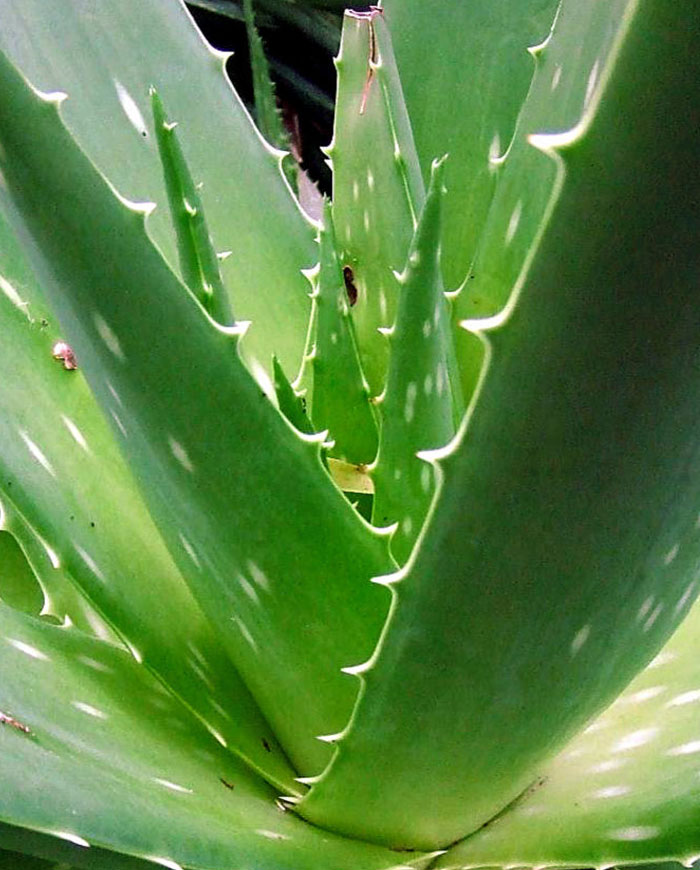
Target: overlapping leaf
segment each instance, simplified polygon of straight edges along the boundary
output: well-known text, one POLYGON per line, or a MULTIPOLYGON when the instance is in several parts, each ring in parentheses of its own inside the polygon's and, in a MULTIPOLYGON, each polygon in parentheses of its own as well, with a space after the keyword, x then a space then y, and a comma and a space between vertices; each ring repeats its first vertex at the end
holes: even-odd
MULTIPOLYGON (((550 763, 541 768, 536 783, 497 819, 439 859, 438 868, 492 865, 608 865, 676 858, 688 867, 698 857, 700 846, 700 784, 698 772, 700 753, 700 659, 698 649, 700 606, 696 603, 688 617, 657 656, 604 714, 597 718, 550 763)), ((686 593, 674 606, 683 613, 698 587, 698 579, 690 581, 686 593)))
POLYGON ((338 74, 337 106, 333 141, 328 150, 333 170, 333 213, 343 265, 350 268, 357 296, 352 312, 357 334, 363 368, 371 389, 376 396, 383 388, 388 364, 388 345, 377 329, 391 326, 395 317, 399 286, 392 270, 402 270, 425 193, 387 29, 381 13, 375 11, 367 14, 346 13, 340 53, 336 63, 338 74))
POLYGON ((443 239, 443 271, 447 289, 453 290, 465 280, 481 234, 495 185, 497 170, 493 160, 506 151, 532 76, 532 63, 525 50, 545 38, 558 4, 555 0, 522 0, 516 4, 506 0, 460 3, 426 3, 421 0, 384 0, 385 16, 394 38, 397 62, 424 177, 428 177, 432 159, 450 153, 445 180, 447 190, 443 239))
MULTIPOLYGON (((6 223, 0 217, 0 318, 3 328, 0 356, 3 377, 0 392, 0 504, 4 509, 4 525, 20 542, 45 592, 44 612, 118 643, 114 631, 147 666, 155 671, 219 736, 281 786, 293 788, 293 772, 207 620, 199 609, 168 553, 84 379, 79 355, 76 370, 68 370, 52 356, 52 347, 62 335, 53 313, 46 306, 35 278, 6 223), (105 616, 112 628, 95 612, 95 608, 105 616)), ((113 398, 112 419, 117 427, 123 426, 123 410, 113 398)), ((6 597, 0 584, 0 599, 6 597)))
MULTIPOLYGON (((0 664, 3 673, 0 708, 22 726, 0 724, 0 765, 3 787, 0 797, 0 820, 60 839, 83 850, 89 867, 91 846, 115 850, 127 857, 132 856, 174 870, 184 866, 201 870, 226 870, 233 865, 250 864, 260 868, 380 868, 394 865, 398 856, 377 847, 348 841, 329 833, 322 833, 276 807, 276 793, 216 742, 128 653, 76 632, 49 626, 0 606, 0 664)), ((101 868, 115 865, 99 859, 92 866, 101 868)))
MULTIPOLYGON (((541 159, 556 163, 557 183, 540 244, 503 315, 481 324, 490 359, 476 406, 455 443, 436 458, 444 479, 426 533, 405 570, 394 578, 394 610, 375 656, 361 668, 364 690, 329 771, 302 802, 300 809, 312 821, 394 845, 443 845, 480 827, 530 784, 544 763, 597 711, 605 707, 666 640, 691 602, 700 546, 697 524, 700 468, 697 433, 700 422, 700 318, 694 280, 699 266, 696 228, 687 216, 698 195, 697 153, 681 121, 697 103, 697 89, 687 89, 698 63, 691 35, 699 15, 694 5, 642 0, 627 5, 594 93, 577 125, 566 133, 532 137, 541 159)), ((575 47, 582 38, 566 3, 552 41, 575 47)))
POLYGON ((267 370, 274 351, 292 378, 300 364, 309 311, 306 282, 298 270, 314 263, 313 232, 287 188, 279 166, 279 155, 264 143, 223 74, 224 57, 206 46, 181 2, 127 0, 96 11, 88 0, 46 4, 43 0, 3 3, 0 46, 32 83, 46 92, 61 90, 72 95, 63 117, 79 144, 124 196, 161 204, 149 225, 149 233, 174 267, 177 263, 175 236, 166 204, 167 199, 150 118, 148 87, 155 85, 177 130, 193 178, 203 184, 201 195, 216 250, 233 252, 221 266, 237 317, 254 322, 245 342, 247 355, 267 370))
POLYGON ((161 532, 203 610, 218 628, 222 641, 297 769, 314 772, 326 757, 326 747, 314 738, 343 726, 354 701, 357 687, 339 671, 343 663, 372 648, 385 615, 386 594, 365 581, 388 569, 387 543, 369 529, 340 495, 321 467, 317 445, 292 432, 238 359, 235 334, 217 327, 172 273, 145 235, 142 212, 118 198, 78 149, 59 120, 55 104, 34 94, 5 61, 2 67, 0 121, 2 152, 0 171, 19 211, 15 214, 67 336, 77 352, 93 392, 111 420, 161 532), (90 233, 83 232, 89 216, 90 233))

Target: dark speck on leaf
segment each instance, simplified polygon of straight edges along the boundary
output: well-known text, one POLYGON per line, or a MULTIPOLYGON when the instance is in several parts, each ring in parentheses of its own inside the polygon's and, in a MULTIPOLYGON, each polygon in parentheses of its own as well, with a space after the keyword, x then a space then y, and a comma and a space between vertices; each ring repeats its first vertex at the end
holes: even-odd
POLYGON ((261 741, 264 748, 267 752, 271 752, 272 751, 270 746, 268 742, 264 737, 261 741))

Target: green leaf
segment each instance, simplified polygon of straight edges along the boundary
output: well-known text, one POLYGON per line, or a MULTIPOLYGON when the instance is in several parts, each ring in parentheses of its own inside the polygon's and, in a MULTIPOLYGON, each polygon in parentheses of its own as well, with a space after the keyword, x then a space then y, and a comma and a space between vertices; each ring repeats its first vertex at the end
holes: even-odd
POLYGON ((432 159, 448 153, 450 157, 445 176, 446 189, 442 268, 447 289, 456 289, 465 280, 484 225, 496 179, 494 160, 506 151, 532 76, 532 63, 525 49, 541 41, 547 33, 558 4, 556 0, 521 0, 516 5, 508 0, 476 0, 466 3, 426 3, 421 0, 384 0, 385 17, 393 35, 398 67, 424 178, 428 178, 432 159))
POLYGON ((218 257, 212 245, 200 195, 193 180, 179 142, 176 129, 177 123, 169 120, 157 91, 151 87, 151 104, 153 115, 154 129, 163 171, 172 221, 176 232, 178 247, 180 267, 184 282, 210 314, 218 322, 229 326, 235 321, 221 277, 218 257))
POLYGON ((275 392, 280 411, 299 432, 313 434, 316 430, 308 416, 307 403, 306 397, 296 393, 286 376, 277 358, 273 356, 273 371, 275 392))
POLYGON ((386 594, 365 581, 392 568, 385 539, 366 525, 336 489, 319 462, 319 444, 296 435, 243 366, 236 352, 237 331, 216 326, 180 283, 146 237, 142 210, 118 198, 75 145, 60 121, 54 103, 33 93, 5 61, 1 68, 0 130, 4 157, 0 163, 6 186, 22 214, 14 217, 41 247, 32 247, 33 259, 97 400, 105 410, 171 554, 297 770, 317 773, 329 750, 315 736, 343 727, 355 700, 356 685, 339 671, 343 663, 371 650, 385 617, 386 594), (354 559, 339 559, 337 547, 341 540, 354 559), (90 234, 84 232, 86 210, 90 217, 90 234))
POLYGON ((363 368, 373 394, 379 394, 383 388, 388 364, 388 345, 377 329, 391 326, 395 317, 399 286, 392 270, 402 270, 425 194, 409 122, 395 65, 389 34, 381 12, 346 13, 340 53, 336 63, 338 74, 338 93, 333 142, 328 150, 333 170, 333 213, 343 265, 351 268, 357 293, 353 314, 363 368))
POLYGON ((263 869, 284 866, 345 870, 349 866, 375 869, 395 864, 398 856, 378 847, 348 841, 327 832, 320 832, 276 806, 276 793, 225 749, 126 652, 76 632, 49 626, 0 606, 0 665, 3 674, 0 707, 30 732, 6 723, 0 725, 0 773, 4 785, 0 795, 1 820, 76 844, 89 854, 91 846, 110 849, 171 868, 185 867, 217 870, 245 864, 263 869))
POLYGON ((82 148, 126 198, 161 204, 149 224, 149 233, 173 267, 178 264, 176 236, 166 204, 167 196, 156 144, 149 121, 149 87, 154 85, 178 128, 179 140, 194 180, 204 183, 200 194, 216 251, 233 253, 222 265, 222 274, 237 317, 253 322, 245 343, 246 356, 267 370, 274 351, 287 372, 295 374, 301 360, 309 312, 306 282, 299 270, 316 262, 313 229, 303 216, 282 176, 278 155, 264 143, 226 79, 223 68, 225 56, 207 47, 181 2, 145 3, 140 0, 125 0, 100 11, 99 22, 87 14, 80 0, 48 4, 41 0, 4 3, 0 47, 34 85, 45 92, 63 91, 70 95, 63 119, 82 148))
POLYGON ((561 11, 572 34, 583 34, 582 38, 567 40, 549 39, 531 52, 535 62, 535 72, 531 88, 521 114, 513 141, 499 168, 496 193, 484 224, 482 242, 471 266, 469 280, 454 300, 455 318, 492 317, 503 308, 522 271, 535 251, 558 179, 557 166, 553 161, 543 161, 540 154, 528 144, 528 135, 542 131, 562 132, 573 128, 599 88, 607 60, 615 48, 617 35, 624 20, 629 3, 624 0, 604 4, 584 3, 561 11))
MULTIPOLYGON (((542 241, 502 317, 470 324, 490 349, 479 396, 455 443, 434 457, 443 480, 424 535, 405 569, 392 578, 395 605, 374 657, 354 670, 365 681, 362 696, 329 770, 298 808, 314 823, 395 845, 444 845, 479 828, 525 789, 545 763, 598 711, 606 707, 671 634, 696 591, 687 591, 700 557, 698 517, 700 386, 697 227, 688 217, 698 196, 697 149, 683 122, 697 106, 697 55, 692 34, 699 23, 696 4, 641 0, 628 5, 614 45, 580 121, 567 133, 532 137, 541 159, 556 162, 558 178, 542 241)), ((576 29, 575 1, 564 6, 552 41, 574 46, 587 37, 576 29)))
POLYGON ((288 136, 283 126, 277 105, 274 86, 270 76, 269 68, 261 39, 256 26, 253 0, 243 0, 243 9, 249 48, 255 106, 255 114, 258 128, 267 141, 276 148, 286 149, 288 145, 288 136))
POLYGON ((0 600, 10 606, 25 613, 32 615, 38 615, 42 610, 44 603, 44 593, 25 556, 15 538, 8 531, 0 531, 0 600))
MULTIPOLYGON (((81 355, 77 355, 78 370, 67 370, 51 354, 56 340, 64 337, 10 231, 0 215, 0 250, 3 262, 0 303, 3 339, 0 343, 0 369, 4 372, 0 393, 0 503, 4 509, 4 527, 18 539, 45 592, 43 611, 114 642, 123 642, 191 706, 209 727, 281 788, 294 789, 293 773, 271 732, 167 552, 83 376, 81 355), (273 751, 269 753, 261 743, 262 736, 273 751)), ((124 426, 125 412, 107 385, 112 401, 110 412, 115 426, 124 426)))
POLYGON ((455 369, 448 304, 442 291, 439 263, 440 220, 444 161, 433 165, 430 188, 404 271, 400 277, 401 291, 396 322, 388 336, 391 352, 386 390, 378 403, 381 419, 380 447, 376 465, 372 472, 375 488, 373 519, 377 526, 399 522, 391 543, 393 554, 401 564, 406 560, 421 529, 435 490, 435 476, 433 467, 416 456, 420 451, 445 446, 454 435, 464 410, 458 378, 455 369))
MULTIPOLYGON (((698 706, 700 702, 700 607, 697 603, 664 648, 606 712, 597 718, 551 762, 540 769, 535 785, 492 823, 449 851, 437 864, 441 868, 496 864, 541 866, 567 864, 595 866, 677 858, 689 867, 700 855, 700 806, 698 706)), ((675 606, 683 614, 699 585, 695 578, 675 606)))
POLYGON ((330 454, 355 465, 366 465, 375 459, 377 448, 377 430, 368 389, 360 363, 348 296, 342 268, 337 256, 335 232, 330 204, 326 202, 324 208, 323 225, 320 231, 320 266, 314 298, 316 330, 314 350, 312 355, 313 383, 312 416, 316 426, 321 429, 328 429, 334 444, 330 454))

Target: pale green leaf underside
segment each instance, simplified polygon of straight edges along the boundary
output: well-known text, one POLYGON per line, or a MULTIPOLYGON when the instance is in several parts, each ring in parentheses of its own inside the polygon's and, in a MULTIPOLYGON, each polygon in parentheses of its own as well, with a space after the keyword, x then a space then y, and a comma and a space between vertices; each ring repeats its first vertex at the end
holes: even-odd
MULTIPOLYGON (((4 505, 6 528, 18 538, 45 591, 44 611, 108 639, 116 639, 92 608, 97 608, 124 642, 236 752, 246 757, 279 787, 293 787, 293 772, 220 643, 219 638, 201 612, 166 549, 83 376, 80 356, 77 370, 66 370, 52 355, 52 346, 62 335, 53 313, 47 308, 36 281, 6 223, 0 215, 0 320, 2 324, 0 406, 0 504, 4 505), (269 753, 261 743, 263 736, 273 751, 269 753)), ((117 426, 123 425, 121 408, 114 397, 110 415, 117 426)))
MULTIPOLYGON (((700 607, 697 603, 664 648, 606 712, 596 719, 551 762, 540 769, 537 784, 492 824, 449 851, 437 864, 441 868, 487 865, 604 865, 676 858, 687 864, 700 853, 700 607)), ((689 599, 699 583, 697 579, 689 588, 689 599)))
MULTIPOLYGON (((474 831, 526 788, 543 764, 596 712, 605 707, 664 642, 692 602, 700 545, 698 514, 700 397, 699 314, 694 286, 700 251, 688 211, 698 195, 695 144, 676 119, 689 117, 688 85, 697 62, 691 35, 698 12, 691 2, 673 5, 650 0, 628 6, 619 48, 600 72, 600 86, 580 125, 569 135, 536 138, 540 159, 558 162, 558 182, 547 228, 515 304, 484 333, 491 357, 477 404, 457 443, 438 460, 444 477, 426 532, 395 588, 394 611, 377 653, 364 674, 365 690, 328 773, 302 802, 301 811, 315 822, 394 844, 441 845, 474 831), (673 52, 657 36, 673 33, 673 52)), ((563 26, 552 39, 575 43, 583 36, 563 26)))
POLYGON ((443 242, 443 270, 446 288, 453 291, 465 279, 480 236, 493 193, 496 174, 489 158, 499 156, 506 150, 532 76, 532 63, 525 50, 545 37, 558 3, 554 0, 478 0, 474 2, 426 3, 421 0, 384 0, 385 17, 394 39, 396 58, 424 177, 428 178, 432 160, 448 152, 450 157, 445 180, 447 188, 443 242))
POLYGON ((144 232, 142 214, 119 200, 79 150, 61 123, 55 106, 35 95, 7 64, 3 64, 0 113, 4 157, 0 165, 8 188, 23 216, 17 218, 40 245, 32 248, 32 258, 95 395, 112 424, 165 541, 202 608, 219 630, 221 640, 298 771, 315 774, 327 758, 327 747, 314 738, 344 726, 356 696, 355 682, 339 672, 344 663, 371 651, 384 618, 387 595, 366 581, 390 569, 386 542, 363 523, 320 467, 319 446, 298 438, 238 360, 235 336, 217 328, 169 269, 144 232), (337 551, 338 541, 354 556, 348 561, 337 551), (87 213, 91 232, 83 233, 87 213))
POLYGON ((176 247, 151 119, 148 90, 155 85, 172 119, 179 123, 178 133, 194 180, 203 183, 201 195, 216 250, 233 252, 221 266, 237 317, 254 322, 246 341, 246 352, 268 370, 273 351, 293 377, 301 361, 309 309, 306 281, 298 270, 314 263, 313 233, 282 178, 278 157, 264 144, 241 103, 224 77, 223 58, 207 48, 180 0, 123 0, 96 14, 91 0, 46 3, 40 0, 3 3, 0 46, 34 85, 46 92, 61 90, 71 95, 65 109, 65 121, 83 149, 124 196, 156 202, 161 206, 149 224, 149 232, 172 265, 177 265, 176 247))
POLYGON ((74 842, 103 847, 172 867, 179 865, 206 870, 230 870, 231 866, 318 868, 344 870, 353 865, 371 869, 393 865, 398 857, 374 846, 350 842, 315 829, 275 806, 276 793, 229 753, 125 652, 75 631, 49 626, 0 606, 0 665, 3 674, 0 708, 32 732, 28 734, 9 724, 0 725, 0 769, 3 785, 0 795, 0 820, 74 842))
POLYGON ((392 271, 402 269, 425 193, 387 29, 382 16, 376 12, 372 18, 354 16, 348 12, 345 19, 340 53, 336 63, 338 74, 338 89, 333 143, 329 149, 333 171, 333 215, 343 264, 352 267, 358 298, 352 312, 364 371, 373 394, 380 393, 384 385, 388 363, 388 344, 377 328, 391 326, 395 317, 399 288, 392 271))

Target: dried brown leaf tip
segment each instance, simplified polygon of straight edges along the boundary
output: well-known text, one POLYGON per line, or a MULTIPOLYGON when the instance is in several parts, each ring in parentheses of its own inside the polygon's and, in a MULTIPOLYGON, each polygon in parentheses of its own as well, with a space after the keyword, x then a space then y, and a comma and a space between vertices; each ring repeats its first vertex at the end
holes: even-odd
POLYGON ((57 341, 52 348, 52 356, 56 359, 62 361, 64 369, 69 370, 76 370, 78 367, 74 353, 71 347, 64 341, 57 341))

